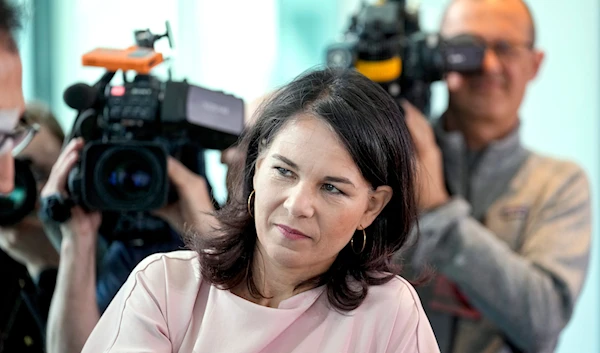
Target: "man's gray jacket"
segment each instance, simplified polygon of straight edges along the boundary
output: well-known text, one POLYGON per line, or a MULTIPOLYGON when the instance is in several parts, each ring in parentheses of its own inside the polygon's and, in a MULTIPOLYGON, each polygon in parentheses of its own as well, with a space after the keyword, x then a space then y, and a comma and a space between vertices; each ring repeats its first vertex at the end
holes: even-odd
POLYGON ((441 118, 434 129, 442 152, 447 186, 453 198, 450 202, 421 216, 419 220, 419 239, 409 251, 399 256, 410 274, 415 274, 426 265, 432 265, 439 275, 426 285, 417 289, 443 353, 554 352, 561 331, 568 323, 585 280, 590 256, 591 220, 589 185, 585 172, 574 163, 544 156, 525 149, 520 142, 518 128, 509 136, 492 144, 478 155, 469 155, 461 134, 444 132, 441 118))

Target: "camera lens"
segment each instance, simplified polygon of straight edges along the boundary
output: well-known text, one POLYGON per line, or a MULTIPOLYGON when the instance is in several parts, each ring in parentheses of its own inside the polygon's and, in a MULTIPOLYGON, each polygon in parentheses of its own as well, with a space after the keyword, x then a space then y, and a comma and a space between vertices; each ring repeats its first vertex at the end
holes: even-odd
POLYGON ((148 192, 150 189, 152 172, 149 168, 148 164, 144 165, 137 161, 124 161, 107 171, 108 175, 106 182, 111 188, 114 194, 121 194, 134 195, 148 192))
POLYGON ((156 197, 160 192, 165 181, 164 168, 159 160, 165 157, 155 151, 139 146, 115 146, 106 150, 100 157, 95 167, 95 180, 93 185, 97 187, 98 193, 106 203, 117 209, 144 209, 155 203, 156 197))

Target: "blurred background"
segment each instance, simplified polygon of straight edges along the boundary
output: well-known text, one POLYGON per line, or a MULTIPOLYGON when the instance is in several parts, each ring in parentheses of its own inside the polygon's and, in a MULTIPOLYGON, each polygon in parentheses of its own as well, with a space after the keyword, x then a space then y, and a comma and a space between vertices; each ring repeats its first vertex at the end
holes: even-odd
MULTIPOLYGON (((326 46, 337 40, 349 24, 351 14, 360 8, 360 0, 257 0, 253 1, 179 0, 78 0, 20 0, 27 10, 24 29, 19 38, 24 69, 24 91, 27 100, 40 100, 50 105, 65 130, 70 130, 76 113, 63 102, 63 91, 74 82, 94 83, 100 76, 103 70, 81 66, 81 55, 97 47, 126 48, 134 43, 133 30, 149 28, 155 33, 164 33, 167 19, 172 27, 174 48, 170 49, 167 40, 157 42, 156 49, 171 57, 170 64, 175 79, 187 78, 193 84, 232 93, 249 102, 308 69, 324 63, 326 46)), ((546 51, 546 58, 537 80, 529 89, 522 110, 522 135, 525 144, 532 149, 556 156, 572 159, 584 167, 589 176, 593 192, 593 210, 598 214, 600 131, 600 2, 596 0, 561 1, 555 0, 528 0, 537 26, 539 47, 546 51)), ((563 334, 558 352, 600 352, 600 283, 597 215, 595 219, 591 270, 573 320, 563 334)), ((225 179, 226 169, 221 163, 219 151, 209 151, 207 173, 219 202, 226 199, 225 179)), ((437 31, 446 0, 411 1, 420 4, 420 18, 422 30, 437 31)), ((442 113, 446 100, 443 83, 434 83, 433 89, 432 115, 442 113)), ((159 76, 164 68, 157 68, 159 76)))

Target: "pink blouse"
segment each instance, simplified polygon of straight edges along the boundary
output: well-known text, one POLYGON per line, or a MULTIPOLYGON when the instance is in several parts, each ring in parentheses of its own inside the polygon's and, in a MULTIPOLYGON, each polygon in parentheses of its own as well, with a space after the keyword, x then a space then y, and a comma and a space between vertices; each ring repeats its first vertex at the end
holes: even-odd
POLYGON ((432 330, 414 288, 400 276, 383 285, 370 287, 367 297, 358 308, 350 312, 338 312, 330 307, 324 285, 302 293, 281 302, 278 308, 265 307, 246 300, 227 291, 219 289, 201 279, 196 252, 182 250, 169 253, 154 254, 140 262, 108 307, 86 343, 82 352, 140 353, 145 352, 275 353, 298 352, 354 352, 435 353, 440 351, 432 330))

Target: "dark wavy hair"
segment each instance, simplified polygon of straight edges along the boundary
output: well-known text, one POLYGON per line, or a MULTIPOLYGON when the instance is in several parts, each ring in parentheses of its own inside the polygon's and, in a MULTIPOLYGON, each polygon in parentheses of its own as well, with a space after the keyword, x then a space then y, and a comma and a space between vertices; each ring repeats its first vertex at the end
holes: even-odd
MULTIPOLYGON (((220 224, 214 236, 189 236, 188 245, 199 254, 202 277, 222 289, 231 289, 245 281, 251 294, 258 297, 262 296, 254 282, 252 266, 257 236, 254 220, 248 212, 247 201, 252 190, 256 161, 260 153, 269 146, 279 131, 299 113, 306 113, 322 120, 335 131, 365 178, 374 189, 383 184, 393 188, 393 197, 372 224, 366 228, 367 241, 364 251, 356 255, 349 245, 343 248, 328 271, 299 285, 317 286, 326 284, 329 302, 338 310, 351 310, 357 308, 367 295, 369 286, 386 283, 402 270, 392 259, 392 255, 404 246, 417 219, 417 207, 415 197, 415 150, 401 110, 388 93, 377 84, 354 70, 343 70, 326 68, 305 73, 271 95, 256 112, 254 123, 241 135, 239 145, 245 152, 244 170, 236 174, 237 180, 233 184, 228 201, 216 214, 220 224)), ((363 239, 362 231, 357 231, 356 238, 363 239)))

